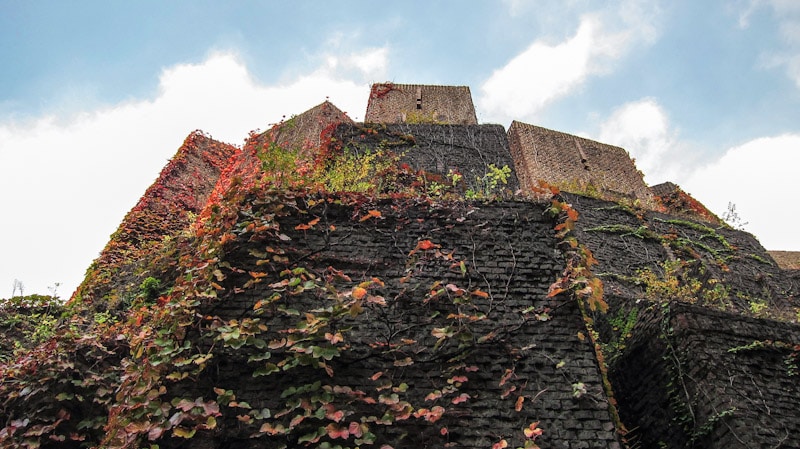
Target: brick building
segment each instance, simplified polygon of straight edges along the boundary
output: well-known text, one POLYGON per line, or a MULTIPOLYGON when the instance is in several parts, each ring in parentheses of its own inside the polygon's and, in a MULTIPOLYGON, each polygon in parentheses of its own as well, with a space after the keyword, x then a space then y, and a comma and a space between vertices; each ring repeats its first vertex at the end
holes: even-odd
POLYGON ((594 189, 612 197, 637 199, 648 204, 652 202, 652 195, 645 183, 641 172, 637 170, 632 159, 623 148, 601 143, 580 137, 516 121, 513 121, 508 133, 509 144, 519 180, 524 191, 538 185, 539 180, 558 186, 563 190, 574 192, 585 192, 594 189))
POLYGON ((379 123, 421 123, 471 125, 478 124, 469 86, 447 86, 380 83, 372 86, 364 122, 379 123))

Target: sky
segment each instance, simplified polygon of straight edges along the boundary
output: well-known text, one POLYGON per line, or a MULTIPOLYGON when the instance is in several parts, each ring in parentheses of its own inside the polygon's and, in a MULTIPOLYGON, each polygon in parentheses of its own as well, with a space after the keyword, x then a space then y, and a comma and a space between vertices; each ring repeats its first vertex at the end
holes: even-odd
POLYGON ((301 1, 86 1, 0 0, 0 297, 10 297, 18 280, 26 293, 71 295, 113 232, 191 131, 199 128, 220 141, 241 145, 249 133, 329 100, 356 120, 363 120, 370 84, 380 82, 470 86, 479 122, 509 125, 513 119, 620 146, 629 151, 650 186, 671 180, 721 216, 732 203, 746 231, 753 233, 767 249, 800 251, 797 171, 800 167, 800 2, 793 0, 552 0, 410 0, 399 2, 305 0, 301 1))

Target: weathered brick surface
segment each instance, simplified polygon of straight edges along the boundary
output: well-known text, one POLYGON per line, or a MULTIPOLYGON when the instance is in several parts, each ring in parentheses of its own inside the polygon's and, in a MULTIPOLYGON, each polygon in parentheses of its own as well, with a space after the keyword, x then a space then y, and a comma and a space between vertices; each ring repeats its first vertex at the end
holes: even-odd
POLYGON ((633 434, 643 447, 696 448, 739 448, 770 447, 793 448, 800 447, 800 412, 797 407, 800 387, 792 368, 797 352, 795 345, 800 341, 800 327, 786 323, 756 319, 681 303, 674 303, 669 306, 651 310, 643 315, 625 354, 611 372, 624 420, 637 431, 633 434), (755 341, 766 344, 748 349, 755 341), (778 348, 769 342, 779 342, 778 348))
MULTIPOLYGON (((448 411, 434 424, 413 417, 390 426, 372 426, 380 441, 398 447, 487 447, 505 437, 512 445, 520 443, 520 430, 535 420, 545 432, 539 446, 560 448, 619 447, 596 360, 582 320, 575 304, 546 298, 548 286, 559 276, 564 264, 544 205, 525 202, 500 202, 478 205, 430 206, 388 200, 359 209, 322 203, 281 220, 281 230, 292 240, 283 244, 289 259, 319 274, 335 266, 353 279, 339 286, 341 292, 370 277, 379 277, 386 285, 376 292, 388 299, 387 307, 367 306, 363 314, 349 322, 351 350, 330 362, 334 375, 330 378, 317 369, 295 370, 289 375, 251 377, 258 363, 247 363, 248 351, 218 351, 210 375, 191 385, 193 394, 212 395, 212 386, 231 389, 256 408, 278 409, 286 387, 320 380, 329 385, 348 386, 378 398, 382 382, 410 385, 400 397, 419 407, 444 406, 448 411), (437 348, 433 329, 454 324, 447 317, 460 312, 485 314, 486 319, 467 323, 473 341, 493 333, 493 337, 462 353, 452 341, 437 348), (424 297, 435 282, 491 293, 489 300, 475 297, 467 304, 458 304, 444 297, 428 301, 424 297), (426 394, 444 387, 452 375, 465 375, 469 379, 456 393, 434 401, 425 401, 426 394), (413 251, 422 239, 438 244, 439 258, 434 251, 413 251), (318 228, 302 231, 294 228, 319 216, 318 228), (360 221, 370 207, 381 211, 381 217, 360 221), (467 402, 452 404, 452 398, 461 392, 471 396, 467 402), (521 412, 513 410, 520 393, 526 397, 521 412), (397 367, 394 362, 410 356, 413 364, 397 367), (573 392, 581 382, 587 391, 578 398, 573 392), (514 373, 503 386, 501 380, 509 369, 514 373), (455 357, 464 365, 451 371, 455 357), (465 261, 466 273, 460 273, 459 262, 465 261), (376 380, 370 380, 378 370, 385 373, 376 380), (539 322, 545 310, 551 319, 539 322)), ((673 235, 703 244, 692 248, 707 271, 730 285, 732 295, 757 295, 775 308, 796 306, 797 278, 769 263, 762 249, 750 234, 728 229, 715 230, 727 243, 708 236, 707 229, 658 213, 635 214, 613 203, 580 196, 563 195, 580 214, 575 235, 592 250, 599 263, 592 269, 604 279, 610 314, 593 317, 604 342, 615 337, 608 321, 620 311, 638 310, 635 328, 610 364, 610 376, 624 423, 632 431, 627 441, 646 447, 691 448, 756 447, 798 447, 796 398, 800 397, 793 369, 800 335, 799 326, 743 316, 748 305, 733 297, 727 305, 733 313, 671 301, 647 302, 640 286, 623 278, 636 276, 643 267, 657 270, 666 259, 689 255, 663 245, 656 235, 673 235), (610 223, 639 233, 597 230, 610 223), (766 345, 742 349, 758 340, 766 345)), ((280 279, 273 271, 260 285, 227 295, 203 312, 224 319, 251 317, 253 303, 272 294, 267 285, 280 279)), ((230 447, 273 447, 278 442, 267 437, 249 438, 258 426, 245 426, 226 413, 217 432, 196 443, 230 447)), ((257 240, 244 233, 228 250, 224 260, 244 272, 266 270, 253 253, 282 242, 257 240)), ((322 297, 287 298, 287 304, 301 311, 320 308, 322 297)), ((263 317, 274 333, 293 326, 296 322, 277 313, 263 317)), ((230 274, 224 286, 229 293, 241 288, 250 276, 230 274)), ((382 414, 382 408, 365 405, 352 418, 382 414)))
POLYGON ((717 279, 725 286, 729 293, 724 301, 708 306, 748 313, 751 301, 765 301, 775 313, 790 313, 794 307, 799 307, 800 283, 775 263, 753 235, 726 227, 711 227, 707 223, 654 212, 632 211, 610 202, 574 195, 566 195, 567 200, 581 213, 575 235, 591 249, 599 262, 594 272, 601 273, 611 299, 636 300, 644 297, 641 287, 620 277, 636 277, 641 269, 649 268, 657 273, 663 273, 663 264, 671 260, 699 261, 692 275, 706 280, 717 279))
POLYGON ((598 262, 594 269, 604 280, 609 314, 596 316, 596 324, 606 342, 621 338, 611 327, 610 318, 636 310, 640 314, 618 354, 611 360, 610 375, 623 421, 633 432, 628 438, 644 447, 701 448, 799 447, 798 430, 800 415, 796 406, 800 393, 792 365, 800 340, 800 326, 752 317, 751 300, 769 304, 770 313, 782 316, 795 313, 800 285, 797 277, 777 266, 751 234, 727 228, 710 228, 705 224, 656 213, 634 213, 612 203, 584 197, 567 195, 566 199, 581 213, 575 235, 591 249, 598 262), (718 280, 728 288, 728 297, 703 306, 680 303, 669 297, 645 299, 643 287, 634 280, 641 269, 648 268, 663 275, 663 262, 671 260, 699 260, 692 271, 684 275, 718 280), (764 343, 765 347, 729 352, 733 348, 742 348, 757 341, 764 343))
POLYGON ((500 125, 427 125, 397 124, 374 128, 376 134, 365 133, 358 125, 343 124, 336 128, 335 136, 345 147, 370 149, 387 148, 402 155, 401 162, 408 164, 412 169, 436 174, 441 176, 440 182, 447 182, 445 176, 452 170, 459 172, 464 176, 463 183, 466 189, 480 189, 477 179, 486 176, 488 164, 493 164, 499 168, 508 166, 512 171, 507 184, 499 187, 511 193, 515 192, 519 187, 504 128, 500 125))
POLYGON ((768 252, 778 265, 787 270, 800 270, 800 251, 768 251, 768 252))
POLYGON ((528 190, 537 187, 540 180, 560 187, 566 191, 578 192, 584 190, 589 186, 612 195, 624 198, 634 198, 646 203, 652 203, 652 195, 644 182, 642 173, 638 171, 628 153, 622 148, 520 122, 513 121, 508 131, 510 147, 516 166, 517 174, 524 189, 528 190))
POLYGON ((326 101, 298 115, 293 116, 277 127, 265 133, 264 138, 269 134, 273 135, 276 142, 279 146, 289 149, 304 150, 309 154, 318 149, 322 143, 322 134, 324 129, 333 123, 352 123, 352 119, 330 102, 326 101))
POLYGON ((365 117, 365 122, 372 123, 403 123, 421 120, 443 124, 452 124, 473 125, 477 124, 477 120, 469 86, 412 85, 404 84, 383 83, 373 85, 371 91, 365 117))
POLYGON ((666 213, 672 215, 679 216, 694 220, 698 220, 707 222, 717 226, 721 226, 725 223, 702 204, 675 184, 670 182, 665 182, 649 188, 658 203, 665 208, 666 213))
POLYGON ((73 294, 72 299, 81 298, 87 301, 99 301, 108 297, 116 301, 114 290, 136 288, 142 280, 135 272, 140 270, 141 258, 152 259, 162 246, 162 238, 173 236, 189 227, 192 221, 192 214, 197 214, 203 209, 229 160, 241 153, 236 147, 215 140, 199 131, 189 134, 174 156, 162 170, 158 178, 146 191, 137 203, 126 215, 122 222, 90 269, 87 277, 73 294), (114 272, 114 283, 108 284, 108 276, 100 276, 92 271, 96 267, 114 272))
MULTIPOLYGON (((331 385, 351 386, 377 398, 379 384, 390 379, 395 387, 404 381, 410 388, 399 396, 421 407, 443 406, 447 411, 436 424, 413 418, 387 426, 371 426, 382 442, 397 447, 488 447, 505 437, 513 448, 521 444, 522 428, 537 420, 545 434, 537 441, 544 448, 618 448, 591 342, 578 336, 586 329, 575 304, 546 298, 548 287, 564 267, 544 205, 522 202, 506 202, 431 208, 393 201, 371 206, 382 212, 381 219, 357 220, 367 212, 331 204, 319 205, 281 221, 281 228, 289 238, 286 256, 297 265, 321 274, 329 265, 344 271, 356 283, 376 276, 386 283, 379 291, 387 300, 387 307, 367 306, 363 314, 346 324, 354 327, 349 335, 351 350, 331 362, 334 374, 330 379, 319 369, 295 369, 288 375, 251 377, 257 363, 248 363, 246 351, 219 351, 209 376, 190 386, 195 393, 215 386, 234 390, 239 398, 255 407, 277 409, 284 387, 318 380, 331 385), (448 315, 485 313, 486 319, 462 323, 471 333, 471 341, 494 335, 464 351, 450 340, 437 349, 433 329, 455 323, 448 315), (479 289, 490 294, 490 298, 473 297, 462 305, 444 296, 425 302, 425 296, 434 282, 451 283, 469 291, 479 289), (423 400, 428 393, 447 386, 447 379, 455 374, 469 377, 457 394, 468 393, 471 399, 461 404, 452 404, 453 395, 434 401, 423 400), (319 228, 301 232, 294 227, 320 216, 319 228), (441 246, 436 250, 412 252, 423 239, 441 246), (586 392, 576 398, 573 384, 583 383, 586 392), (409 357, 415 363, 397 367, 394 362, 409 357), (521 411, 514 410, 519 395, 526 396, 521 411), (374 382, 371 377, 380 370, 385 374, 374 382), (460 262, 464 261, 467 272, 461 273, 460 262), (512 371, 505 384, 500 380, 512 371), (334 224, 335 232, 324 231, 334 224)), ((254 287, 226 295, 203 312, 224 319, 251 317, 254 303, 272 293, 268 285, 279 278, 273 273, 254 287)), ((229 414, 220 421, 220 432, 206 440, 216 447, 277 447, 279 440, 266 438, 247 439, 257 428, 244 426, 229 414)), ((252 241, 246 233, 229 247, 224 260, 244 272, 269 269, 251 253, 280 242, 252 241)), ((304 296, 287 298, 285 304, 302 311, 321 307, 325 299, 304 296)), ((278 313, 263 318, 274 333, 295 323, 278 313)), ((229 293, 247 281, 250 276, 230 274, 224 286, 229 293)), ((363 406, 360 413, 381 415, 384 406, 363 406)))

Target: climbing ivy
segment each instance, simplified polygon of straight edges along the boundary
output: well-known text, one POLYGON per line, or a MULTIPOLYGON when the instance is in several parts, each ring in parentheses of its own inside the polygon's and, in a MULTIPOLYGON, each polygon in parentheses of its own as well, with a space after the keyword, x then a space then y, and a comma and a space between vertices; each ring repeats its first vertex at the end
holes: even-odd
MULTIPOLYGON (((469 261, 425 237, 408 250, 408 273, 399 282, 419 287, 389 299, 384 295, 391 290, 378 278, 355 279, 333 265, 321 273, 292 256, 280 219, 334 203, 362 212, 353 219, 366 225, 386 214, 371 203, 382 195, 409 205, 434 202, 420 180, 425 174, 411 173, 388 152, 367 153, 326 144, 326 157, 309 160, 291 148, 283 148, 269 141, 237 153, 240 174, 224 173, 205 208, 189 218, 189 233, 177 223, 167 236, 133 249, 112 265, 102 260, 89 271, 92 281, 80 289, 55 337, 1 366, 0 412, 9 418, 0 432, 0 447, 46 447, 58 441, 112 448, 156 447, 163 438, 192 438, 212 432, 233 412, 240 423, 253 427, 252 436, 326 447, 377 443, 377 429, 409 420, 432 426, 445 421, 449 409, 472 399, 463 389, 477 368, 464 362, 474 349, 512 331, 501 326, 488 333, 478 333, 473 324, 491 319, 493 296, 469 282, 469 261), (337 362, 360 346, 351 336, 366 316, 381 316, 385 308, 400 307, 404 301, 432 311, 419 325, 429 328, 429 341, 410 341, 402 330, 387 328, 386 340, 372 343, 391 364, 363 380, 371 388, 356 388, 335 383, 337 362), (224 351, 245 351, 254 377, 279 377, 283 389, 271 406, 256 408, 237 399, 237 392, 216 384, 202 392, 186 387, 197 382, 224 351), (112 284, 113 268, 132 262, 124 256, 140 257, 144 247, 169 253, 174 264, 152 264, 124 299, 112 284), (252 316, 229 320, 204 312, 226 295, 239 293, 266 285, 268 294, 254 304, 252 316), (443 375, 425 391, 398 380, 404 368, 415 363, 414 352, 429 351, 430 360, 444 360, 443 375), (256 267, 231 267, 224 255, 242 241, 259 241, 265 249, 254 254, 256 267), (416 278, 418 264, 442 264, 468 282, 462 286, 447 277, 429 284, 416 278), (96 306, 98 293, 117 310, 113 316, 96 306), (456 312, 439 316, 442 301, 456 312), (178 266, 181 274, 164 283, 178 266), (391 182, 367 183, 377 177, 391 182)), ((516 437, 506 436, 495 445, 502 448, 514 440, 531 449, 542 431, 534 421, 516 437)), ((295 231, 331 233, 335 226, 321 223, 323 213, 295 226, 295 231)), ((525 397, 507 389, 510 409, 521 411, 525 397)), ((507 167, 488 179, 490 183, 504 182, 507 167)), ((512 373, 497 382, 513 386, 512 373)), ((535 320, 534 314, 524 311, 522 320, 535 320)), ((152 219, 143 207, 142 220, 152 219)), ((116 234, 119 240, 133 229, 116 234)), ((436 431, 447 436, 444 424, 436 431)))

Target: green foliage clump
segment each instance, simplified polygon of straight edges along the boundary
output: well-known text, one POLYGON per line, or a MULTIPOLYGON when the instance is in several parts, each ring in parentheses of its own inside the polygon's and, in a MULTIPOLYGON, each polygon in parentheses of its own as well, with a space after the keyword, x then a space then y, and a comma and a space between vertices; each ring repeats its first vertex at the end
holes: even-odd
POLYGON ((487 173, 482 177, 476 177, 476 187, 472 189, 468 189, 465 193, 466 199, 489 199, 494 197, 501 193, 502 185, 507 185, 512 170, 506 165, 502 167, 498 167, 494 164, 489 164, 487 173))
POLYGON ((621 308, 617 313, 609 317, 608 322, 614 336, 607 342, 601 343, 603 352, 606 356, 608 363, 612 364, 615 359, 620 356, 625 347, 626 341, 632 336, 633 329, 637 322, 639 314, 639 309, 633 307, 629 312, 621 308))
POLYGON ((317 176, 317 180, 327 191, 336 192, 376 193, 381 191, 384 187, 393 183, 393 170, 397 165, 398 157, 385 150, 370 151, 372 150, 359 151, 345 147, 340 154, 334 155, 327 163, 325 169, 320 171, 317 176))
POLYGON ((730 296, 730 290, 716 279, 712 278, 703 283, 696 277, 687 272, 688 263, 680 260, 663 262, 662 267, 663 274, 658 274, 650 268, 646 268, 639 271, 635 283, 644 286, 645 290, 644 294, 645 299, 655 302, 663 302, 671 300, 676 300, 693 304, 698 303, 709 306, 723 307, 730 296))
POLYGON ((7 299, 0 299, 0 331, 5 337, 0 343, 0 362, 8 361, 20 352, 33 347, 53 337, 57 323, 64 310, 64 305, 57 296, 35 295, 17 296, 7 299))
POLYGON ((436 111, 432 111, 428 113, 426 113, 419 111, 421 112, 411 112, 406 114, 405 119, 405 123, 412 124, 444 124, 444 122, 440 121, 437 117, 436 111))
POLYGON ((276 187, 288 187, 304 170, 300 170, 299 155, 298 151, 290 148, 285 148, 273 142, 265 149, 261 149, 256 153, 261 162, 261 167, 263 172, 270 175, 271 180, 276 187))
POLYGON ((154 301, 161 295, 162 291, 162 285, 160 280, 153 277, 147 277, 140 285, 140 293, 143 298, 147 301, 154 301))

